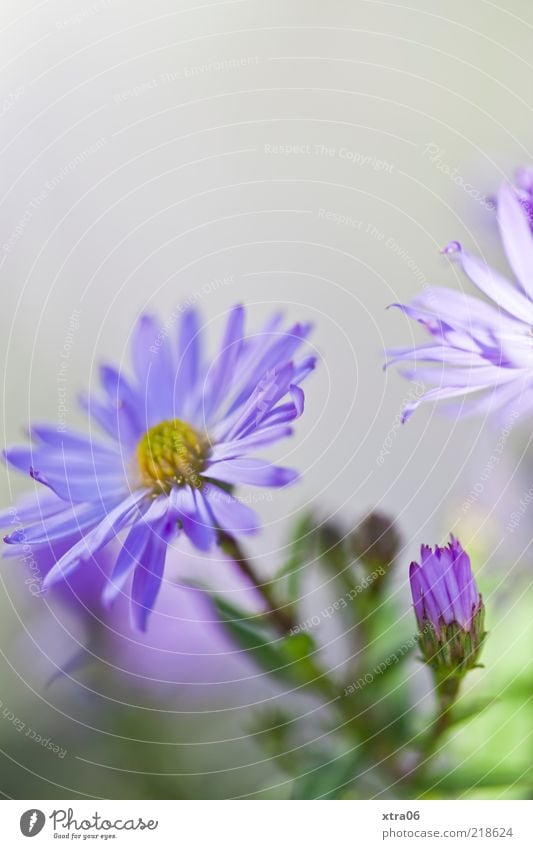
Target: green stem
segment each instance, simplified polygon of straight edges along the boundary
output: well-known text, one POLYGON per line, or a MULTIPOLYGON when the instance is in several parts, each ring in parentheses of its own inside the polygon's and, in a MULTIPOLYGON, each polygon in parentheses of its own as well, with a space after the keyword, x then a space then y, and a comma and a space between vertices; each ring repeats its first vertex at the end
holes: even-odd
POLYGON ((440 739, 446 732, 450 726, 451 718, 451 710, 457 698, 461 681, 461 677, 456 674, 450 674, 437 681, 436 688, 438 703, 437 713, 430 729, 425 753, 427 757, 435 750, 440 739))
MULTIPOLYGON (((272 585, 261 581, 251 561, 245 555, 238 541, 232 535, 220 531, 219 540, 222 550, 231 557, 244 575, 261 595, 267 607, 268 612, 273 623, 283 636, 292 631, 298 631, 298 624, 284 606, 279 605, 272 591, 272 585)), ((340 697, 336 687, 329 679, 327 672, 323 670, 309 657, 307 661, 307 667, 312 676, 308 683, 314 689, 329 701, 338 701, 340 697)))
POLYGON ((246 556, 237 540, 228 533, 219 532, 219 541, 222 549, 236 564, 241 572, 261 595, 267 607, 268 612, 273 621, 282 632, 286 633, 297 628, 297 624, 284 607, 278 604, 273 593, 271 584, 262 581, 257 574, 253 565, 246 556))
MULTIPOLYGON (((338 713, 344 732, 354 736, 362 749, 368 751, 370 760, 376 762, 382 762, 382 769, 389 770, 394 779, 399 778, 397 766, 382 734, 377 733, 372 722, 368 725, 372 715, 368 706, 358 714, 354 714, 351 700, 346 698, 337 685, 312 657, 307 657, 307 666, 310 676, 307 685, 327 700, 328 704, 338 713)), ((285 609, 279 606, 272 591, 272 585, 261 581, 253 565, 243 552, 237 540, 229 534, 220 531, 219 540, 223 551, 234 560, 243 574, 261 594, 273 623, 283 635, 297 628, 297 623, 285 609)))
POLYGON ((405 776, 405 780, 418 782, 420 778, 427 770, 440 741, 449 729, 452 718, 451 712, 457 698, 463 676, 456 673, 450 673, 446 674, 435 672, 435 690, 437 698, 437 711, 420 748, 420 755, 417 765, 405 776))

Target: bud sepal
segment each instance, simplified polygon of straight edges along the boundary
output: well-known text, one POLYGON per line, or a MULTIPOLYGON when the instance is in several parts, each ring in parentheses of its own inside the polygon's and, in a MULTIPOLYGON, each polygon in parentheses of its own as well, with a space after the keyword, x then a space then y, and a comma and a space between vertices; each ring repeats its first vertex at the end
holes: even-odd
POLYGON ((485 610, 481 595, 477 608, 472 617, 470 628, 466 629, 455 620, 447 625, 442 619, 440 628, 436 629, 431 621, 425 620, 419 635, 419 644, 423 659, 435 672, 439 678, 451 674, 461 677, 468 671, 479 666, 478 661, 486 634, 484 627, 485 610))

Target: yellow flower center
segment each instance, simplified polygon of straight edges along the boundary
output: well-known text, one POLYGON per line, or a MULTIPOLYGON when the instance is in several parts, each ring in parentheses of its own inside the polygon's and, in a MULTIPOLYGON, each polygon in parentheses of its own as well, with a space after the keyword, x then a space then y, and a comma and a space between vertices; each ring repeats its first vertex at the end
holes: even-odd
POLYGON ((169 491, 173 485, 183 486, 187 484, 195 488, 200 488, 202 484, 201 472, 204 467, 208 449, 207 439, 186 423, 177 419, 162 422, 148 430, 139 441, 137 448, 137 458, 143 485, 169 491))

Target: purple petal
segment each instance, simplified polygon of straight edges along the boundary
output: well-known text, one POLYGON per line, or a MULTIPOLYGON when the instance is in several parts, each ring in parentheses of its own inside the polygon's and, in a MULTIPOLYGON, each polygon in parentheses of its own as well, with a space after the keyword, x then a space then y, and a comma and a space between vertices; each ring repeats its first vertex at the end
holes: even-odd
MULTIPOLYGON (((484 384, 479 386, 475 385, 467 387, 460 387, 436 388, 430 390, 411 403, 405 406, 402 413, 402 422, 406 422, 408 419, 421 403, 429 401, 437 401, 475 392, 488 387, 484 384)), ((513 380, 511 374, 508 379, 513 380)))
POLYGON ((452 561, 447 550, 442 550, 441 556, 434 555, 426 559, 422 567, 423 576, 426 580, 441 617, 447 624, 451 624, 454 617, 454 613, 448 580, 448 575, 452 568, 452 561))
POLYGON ((234 460, 224 461, 208 466, 208 475, 218 481, 231 484, 249 484, 257 486, 265 486, 282 487, 295 481, 298 477, 298 473, 294 470, 288 468, 275 466, 262 460, 251 458, 241 458, 234 460))
POLYGON ((281 364, 289 361, 308 336, 312 328, 312 324, 296 324, 287 331, 265 331, 254 337, 249 347, 250 355, 243 358, 241 382, 244 384, 228 410, 232 412, 244 404, 268 372, 278 368, 281 364))
POLYGON ((138 440, 136 430, 132 429, 130 417, 126 411, 121 407, 112 406, 107 403, 101 403, 90 395, 79 396, 79 404, 89 417, 93 420, 113 439, 120 444, 128 447, 128 449, 134 449, 138 440))
POLYGON ((263 419, 261 429, 274 425, 285 423, 294 420, 300 416, 299 407, 293 402, 289 402, 284 404, 278 405, 275 409, 270 411, 263 419))
POLYGON ((137 323, 133 337, 131 351, 141 404, 138 414, 143 432, 160 422, 173 417, 173 404, 175 371, 169 339, 152 316, 143 315, 137 323))
POLYGON ((55 474, 50 472, 45 475, 38 469, 30 468, 30 474, 33 479, 46 486, 56 493, 60 498, 69 503, 95 501, 108 501, 121 496, 128 490, 124 477, 120 476, 103 477, 95 475, 78 475, 70 474, 59 471, 55 474))
POLYGON ((533 293, 533 240, 527 215, 513 189, 508 184, 503 184, 498 195, 497 208, 500 231, 505 250, 511 266, 525 294, 531 297, 533 293))
POLYGON ((140 519, 131 529, 121 549, 110 577, 104 588, 102 595, 102 601, 107 607, 113 602, 122 590, 129 577, 141 561, 149 538, 152 533, 152 527, 140 519))
POLYGON ((290 395, 296 411, 296 417, 300 417, 303 413, 304 409, 305 397, 303 390, 297 385, 294 384, 289 387, 290 395))
MULTIPOLYGON (((516 406, 517 418, 520 413, 520 400, 523 396, 525 401, 524 389, 516 385, 520 381, 514 381, 509 384, 488 388, 486 392, 479 397, 463 400, 459 403, 446 404, 443 408, 443 412, 454 417, 459 415, 463 418, 485 414, 495 413, 498 409, 505 412, 509 404, 513 410, 516 406)), ((530 393, 529 400, 533 403, 533 397, 530 393)))
POLYGON ((169 500, 165 495, 152 500, 144 515, 139 517, 129 533, 118 557, 110 579, 104 588, 102 600, 108 606, 116 597, 137 565, 141 562, 141 558, 151 535, 156 529, 159 533, 165 526, 165 521, 169 512, 169 500))
POLYGON ((131 613, 132 625, 140 631, 146 631, 148 617, 153 608, 161 586, 167 549, 167 539, 153 529, 150 534, 142 556, 142 563, 138 564, 133 577, 131 596, 131 613))
POLYGON ((466 252, 458 245, 456 253, 466 274, 475 285, 490 298, 504 309, 511 315, 529 324, 533 324, 533 304, 504 277, 476 257, 466 252))
POLYGON ((43 491, 41 487, 22 496, 11 506, 0 512, 0 528, 9 527, 16 524, 30 524, 55 515, 65 510, 65 503, 56 494, 51 491, 43 491))
POLYGON ((77 532, 82 532, 92 528, 105 517, 105 508, 100 504, 82 504, 72 508, 68 508, 44 521, 36 523, 26 528, 17 530, 5 537, 4 541, 8 544, 42 545, 71 536, 77 532))
POLYGON ((243 343, 245 313, 241 304, 232 309, 228 319, 219 354, 209 369, 206 380, 206 387, 202 412, 204 420, 209 423, 221 403, 226 397, 230 386, 233 381, 243 343))
POLYGON ((420 309, 413 305, 398 303, 391 303, 388 308, 396 308, 410 318, 418 322, 432 335, 438 338, 445 338, 448 332, 453 329, 430 310, 424 309, 420 309))
POLYGON ((409 576, 413 603, 418 624, 421 627, 424 619, 424 610, 422 586, 420 579, 420 566, 415 562, 411 562, 409 572, 409 576))
POLYGON ((464 615, 464 619, 461 623, 465 628, 469 627, 472 617, 472 610, 477 604, 479 600, 479 596, 473 576, 469 556, 463 551, 456 560, 455 567, 457 582, 461 592, 461 604, 464 615))
POLYGON ((173 509, 181 522, 184 532, 196 548, 202 551, 210 550, 215 541, 215 535, 211 518, 206 511, 201 509, 199 505, 201 498, 200 494, 193 490, 188 486, 182 487, 173 487, 169 495, 169 499, 173 509))
POLYGON ((432 286, 419 293, 410 303, 410 307, 415 309, 421 322, 432 317, 434 321, 439 320, 441 325, 445 326, 444 335, 448 338, 451 331, 460 330, 467 336, 476 335, 479 329, 489 327, 497 329, 503 327, 511 331, 521 327, 521 322, 503 312, 498 303, 492 304, 463 292, 436 286, 432 286))
POLYGON ((434 383, 438 381, 440 386, 457 389, 467 389, 471 387, 478 389, 486 388, 516 380, 520 373, 519 369, 502 368, 491 365, 459 368, 449 367, 444 368, 416 366, 410 369, 404 369, 401 373, 413 380, 418 380, 423 383, 430 381, 434 383))
POLYGON ((257 515, 252 509, 221 489, 207 485, 200 491, 199 496, 204 498, 217 525, 224 530, 231 533, 252 534, 258 530, 260 523, 257 515))
POLYGON ((246 435, 248 431, 252 430, 260 425, 267 414, 275 407, 278 402, 287 392, 292 382, 294 374, 294 367, 292 363, 287 363, 281 367, 273 369, 264 375, 247 401, 234 415, 227 418, 214 430, 215 441, 230 440, 246 435))
POLYGON ((417 577, 419 582, 424 612, 424 618, 428 619, 435 628, 436 629, 440 629, 440 610, 432 591, 431 587, 426 576, 423 568, 420 568, 417 573, 417 577))
POLYGON ((246 437, 228 442, 223 442, 215 446, 211 451, 209 457, 211 463, 217 462, 223 460, 232 459, 272 444, 292 434, 293 431, 291 427, 285 425, 277 426, 259 429, 246 437))
POLYGON ((82 562, 87 560, 110 541, 124 527, 138 510, 138 504, 146 495, 146 491, 139 490, 110 510, 101 522, 87 535, 78 542, 61 557, 47 574, 42 585, 44 590, 63 579, 82 562))
POLYGON ((297 387, 309 374, 313 372, 316 367, 317 362, 317 358, 313 356, 306 358, 303 362, 295 364, 293 379, 293 386, 289 387, 292 395, 292 389, 297 387))
POLYGON ((124 477, 120 457, 116 451, 108 456, 97 454, 93 456, 89 453, 67 451, 57 451, 45 446, 40 445, 36 447, 30 446, 13 446, 3 451, 6 462, 21 471, 28 473, 32 467, 37 468, 44 474, 55 474, 62 471, 73 478, 80 477, 94 477, 95 474, 103 478, 116 477, 124 477))
POLYGON ((70 430, 61 431, 56 428, 51 427, 44 424, 31 425, 30 432, 30 436, 52 447, 61 452, 86 452, 89 456, 98 455, 102 455, 107 458, 112 459, 116 458, 116 450, 110 446, 98 441, 92 436, 70 430))
POLYGON ((180 325, 178 340, 177 370, 173 406, 176 416, 191 416, 196 404, 196 400, 199 396, 201 364, 201 334, 198 314, 196 310, 190 309, 183 313, 180 325))
POLYGON ((479 349, 474 349, 467 351, 451 347, 444 344, 439 345, 425 345, 393 349, 387 350, 387 360, 385 368, 402 361, 436 362, 460 365, 464 367, 474 367, 487 363, 481 356, 479 349))
POLYGON ((159 325, 153 316, 144 313, 137 321, 133 331, 131 343, 131 354, 134 372, 139 385, 144 386, 150 366, 151 356, 150 348, 154 348, 157 344, 160 331, 159 325))
POLYGON ((115 368, 104 364, 100 369, 100 380, 112 407, 121 410, 122 427, 128 429, 128 436, 135 440, 139 439, 145 429, 141 414, 143 398, 132 388, 124 376, 118 372, 115 368))
POLYGON ((457 569, 457 559, 459 555, 452 549, 452 555, 446 568, 444 575, 451 605, 451 613, 452 621, 454 620, 463 626, 467 620, 468 611, 464 603, 463 590, 461 584, 458 580, 457 569))

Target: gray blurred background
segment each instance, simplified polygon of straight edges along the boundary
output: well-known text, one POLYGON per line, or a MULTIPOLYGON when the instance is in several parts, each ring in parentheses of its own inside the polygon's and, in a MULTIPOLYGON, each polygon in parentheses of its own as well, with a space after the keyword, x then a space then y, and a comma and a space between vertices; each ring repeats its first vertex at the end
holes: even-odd
MULTIPOLYGON (((0 346, 3 369, 2 442, 17 441, 30 420, 59 420, 59 371, 67 344, 66 422, 85 426, 76 406, 76 393, 94 383, 101 360, 126 361, 131 326, 142 310, 156 311, 164 319, 187 297, 200 306, 212 350, 229 307, 240 300, 248 306, 251 329, 281 304, 291 320, 311 319, 321 365, 306 387, 307 407, 294 438, 271 455, 303 470, 302 483, 257 504, 267 527, 254 546, 266 564, 278 562, 292 514, 311 505, 324 517, 336 515, 349 523, 373 506, 398 514, 407 540, 406 565, 422 541, 440 541, 450 527, 463 527, 486 555, 498 510, 507 517, 515 503, 502 507, 498 499, 511 479, 519 495, 526 486, 515 467, 528 432, 510 442, 497 471, 504 481, 483 484, 488 503, 464 510, 464 498, 479 477, 498 436, 475 421, 450 422, 428 405, 401 428, 397 416, 414 391, 397 373, 381 371, 383 347, 424 338, 410 322, 386 305, 408 299, 428 283, 473 289, 438 249, 457 238, 502 269, 506 269, 486 198, 519 165, 532 163, 532 67, 533 9, 527 0, 512 0, 502 7, 484 0, 433 2, 238 0, 230 2, 103 0, 33 2, 0 0, 0 125, 1 131, 0 276, 2 291, 0 346)), ((47 734, 68 736, 70 753, 107 749, 100 722, 74 692, 41 689, 39 640, 33 644, 26 664, 14 650, 41 602, 28 598, 11 566, 0 584, 0 632, 4 649, 0 695, 29 725, 38 715, 47 734)), ((82 780, 79 761, 63 783, 57 761, 35 764, 5 723, 0 728, 8 795, 64 795, 66 790, 97 795, 133 795, 137 792, 124 773, 95 769, 82 780)), ((277 783, 232 766, 262 758, 255 750, 224 752, 199 745, 176 764, 174 751, 163 769, 181 774, 229 769, 227 796, 277 783)), ((183 736, 200 741, 232 737, 231 716, 209 717, 209 734, 192 708, 183 736)), ((27 487, 27 481, 1 468, 2 506, 27 487)), ((193 777, 178 793, 219 793, 193 777)), ((515 555, 517 575, 525 568, 520 544, 515 555)), ((397 581, 407 611, 404 573, 397 581)), ((114 765, 128 766, 119 752, 114 765)))

